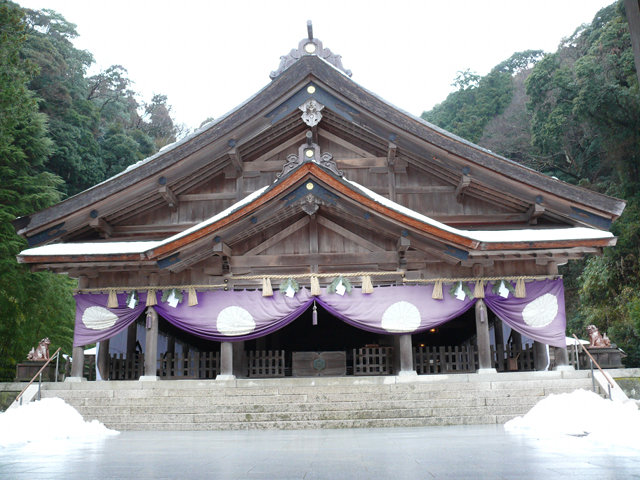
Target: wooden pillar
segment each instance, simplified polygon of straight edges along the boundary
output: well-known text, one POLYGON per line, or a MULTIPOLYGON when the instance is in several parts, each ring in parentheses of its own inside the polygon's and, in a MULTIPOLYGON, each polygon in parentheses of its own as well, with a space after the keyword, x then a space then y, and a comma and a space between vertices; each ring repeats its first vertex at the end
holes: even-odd
POLYGON ((478 373, 495 373, 496 371, 492 364, 490 348, 490 339, 488 321, 487 308, 483 299, 478 299, 475 305, 477 340, 479 367, 478 373))
POLYGON ((137 323, 133 322, 127 329, 127 342, 126 359, 129 360, 133 359, 136 353, 137 331, 137 323))
POLYGON ((234 380, 235 378, 233 371, 233 346, 232 342, 225 342, 221 342, 220 361, 220 372, 216 379, 219 380, 234 380))
POLYGON ((499 366, 499 368, 501 371, 505 369, 505 346, 503 328, 503 322, 496 316, 494 316, 494 326, 495 348, 496 355, 499 366))
POLYGON ((157 362, 158 330, 158 317, 157 313, 153 307, 147 307, 146 332, 144 359, 144 375, 140 377, 140 381, 151 381, 158 380, 157 371, 157 362))
POLYGON ((534 341, 533 347, 534 353, 534 364, 535 370, 539 371, 543 371, 547 369, 548 363, 548 358, 547 354, 546 345, 540 342, 534 341))
POLYGON ((413 376, 417 375, 413 362, 413 351, 412 338, 411 334, 398 335, 399 357, 400 368, 398 374, 399 376, 413 376))
POLYGON ((84 349, 83 345, 78 347, 73 347, 72 356, 72 363, 71 376, 66 378, 65 381, 72 382, 86 381, 86 378, 84 378, 84 349))
POLYGON ((170 334, 167 338, 167 354, 175 355, 175 347, 176 341, 175 336, 171 335, 170 334))
POLYGON ((109 366, 110 362, 109 349, 109 339, 99 342, 98 355, 96 359, 97 368, 100 374, 101 380, 109 380, 109 366))
MULTIPOLYGON (((72 365, 70 377, 66 377, 65 381, 72 382, 87 381, 84 377, 84 346, 79 346, 77 347, 73 347, 72 354, 72 365)), ((88 276, 82 275, 78 277, 78 288, 88 288, 89 284, 88 276)))
POLYGON ((241 378, 245 377, 245 367, 247 364, 245 358, 245 348, 244 350, 245 343, 244 341, 232 342, 232 351, 233 355, 232 368, 233 375, 237 378, 241 378))
POLYGON ((565 371, 570 370, 574 370, 574 367, 571 365, 569 363, 567 348, 557 347, 551 347, 554 348, 555 365, 554 370, 565 371))

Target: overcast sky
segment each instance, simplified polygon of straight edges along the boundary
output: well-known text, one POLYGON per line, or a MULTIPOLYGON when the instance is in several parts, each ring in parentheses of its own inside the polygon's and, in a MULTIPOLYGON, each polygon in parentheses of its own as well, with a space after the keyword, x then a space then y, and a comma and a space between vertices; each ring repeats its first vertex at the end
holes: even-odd
POLYGON ((217 1, 195 0, 17 0, 21 6, 35 9, 48 8, 59 12, 69 21, 76 24, 79 35, 74 45, 92 52, 96 62, 91 72, 119 63, 126 68, 136 90, 147 100, 155 93, 167 94, 176 121, 196 129, 206 117, 219 117, 239 104, 270 82, 268 74, 278 68, 280 56, 287 54, 306 34, 306 20, 312 20, 314 36, 322 41, 325 47, 342 56, 344 66, 353 72, 353 80, 386 100, 417 116, 446 98, 457 71, 468 69, 483 74, 515 52, 530 49, 554 51, 562 38, 571 35, 580 24, 590 22, 599 9, 609 4, 611 0, 487 0, 358 1, 350 0, 331 1, 239 0, 217 1))

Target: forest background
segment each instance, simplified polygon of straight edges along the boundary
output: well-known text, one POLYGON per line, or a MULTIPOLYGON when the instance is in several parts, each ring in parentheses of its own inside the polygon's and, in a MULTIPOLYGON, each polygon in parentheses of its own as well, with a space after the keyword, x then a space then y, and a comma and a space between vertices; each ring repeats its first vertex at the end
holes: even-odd
MULTIPOLYGON (((422 117, 428 121, 499 154, 561 180, 626 200, 628 208, 612 228, 619 244, 599 255, 561 267, 567 295, 568 331, 586 337, 586 325, 594 323, 627 353, 625 365, 640 367, 640 94, 624 7, 621 0, 601 10, 590 24, 581 26, 552 53, 537 51, 517 52, 482 77, 468 70, 460 71, 453 85, 456 90, 422 117)), ((74 48, 75 26, 53 11, 24 9, 7 0, 0 0, 0 213, 0 380, 12 380, 16 365, 44 335, 70 354, 75 314, 72 279, 46 272, 33 272, 16 262, 16 254, 27 245, 16 233, 11 221, 60 201, 110 177, 189 132, 173 122, 166 95, 155 95, 150 102, 142 102, 123 66, 115 65, 93 76, 86 75, 93 60, 91 53, 74 48)))

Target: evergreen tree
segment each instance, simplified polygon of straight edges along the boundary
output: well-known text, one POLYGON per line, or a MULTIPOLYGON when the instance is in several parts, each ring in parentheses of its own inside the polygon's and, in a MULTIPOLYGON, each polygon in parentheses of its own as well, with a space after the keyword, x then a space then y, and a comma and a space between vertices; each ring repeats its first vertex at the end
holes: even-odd
POLYGON ((21 58, 20 51, 27 37, 27 29, 22 11, 17 5, 6 0, 0 0, 0 175, 2 179, 0 189, 0 380, 14 379, 16 363, 25 358, 28 351, 44 336, 49 336, 53 346, 62 346, 70 352, 74 311, 70 281, 63 277, 44 272, 32 273, 25 266, 17 264, 16 255, 26 247, 26 242, 17 236, 11 223, 16 217, 26 215, 50 205, 59 199, 60 178, 43 170, 51 144, 46 135, 45 116, 38 112, 37 100, 26 86, 35 69, 33 64, 21 58))

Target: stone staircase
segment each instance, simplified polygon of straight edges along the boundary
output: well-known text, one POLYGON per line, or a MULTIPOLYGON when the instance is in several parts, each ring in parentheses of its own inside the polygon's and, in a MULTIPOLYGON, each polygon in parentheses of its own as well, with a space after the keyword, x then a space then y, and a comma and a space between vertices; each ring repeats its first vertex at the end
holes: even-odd
POLYGON ((189 380, 149 382, 129 381, 47 383, 42 397, 60 397, 77 409, 86 420, 97 419, 108 427, 120 430, 201 430, 396 427, 465 424, 497 424, 526 413, 543 397, 550 394, 593 388, 588 371, 440 375, 409 377, 364 377, 213 380, 189 380))

